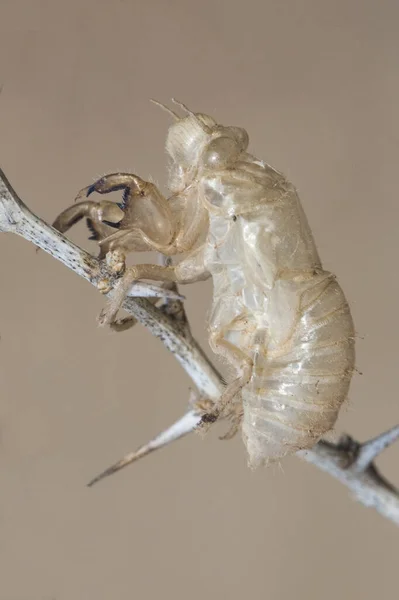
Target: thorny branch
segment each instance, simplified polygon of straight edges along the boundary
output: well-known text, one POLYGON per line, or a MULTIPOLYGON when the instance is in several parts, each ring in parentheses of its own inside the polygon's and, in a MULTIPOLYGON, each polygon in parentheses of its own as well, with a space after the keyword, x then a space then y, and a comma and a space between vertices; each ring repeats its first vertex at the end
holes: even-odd
MULTIPOLYGON (((159 338, 174 355, 194 382, 200 395, 211 400, 217 400, 223 388, 222 378, 193 338, 188 325, 181 300, 176 288, 166 290, 150 284, 134 284, 123 308, 159 338), (164 298, 163 305, 158 309, 143 296, 155 296, 164 298)), ((399 491, 379 473, 373 461, 386 448, 399 439, 399 425, 362 445, 348 436, 343 436, 337 444, 321 440, 312 450, 297 452, 300 457, 337 479, 349 489, 357 500, 367 507, 372 507, 385 517, 399 525, 399 491)), ((116 277, 110 273, 105 264, 78 247, 31 212, 19 198, 0 169, 0 232, 10 232, 18 234, 61 261, 68 267, 95 286, 102 279, 108 279, 113 286, 116 277)), ((202 417, 192 409, 170 427, 136 451, 129 454, 90 482, 91 485, 138 459, 193 431, 202 417)))

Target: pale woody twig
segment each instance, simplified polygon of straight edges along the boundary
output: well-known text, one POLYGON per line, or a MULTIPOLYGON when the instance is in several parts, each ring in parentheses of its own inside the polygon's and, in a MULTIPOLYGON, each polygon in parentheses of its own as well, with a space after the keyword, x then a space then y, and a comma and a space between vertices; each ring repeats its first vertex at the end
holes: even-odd
POLYGON ((399 426, 397 426, 388 431, 359 446, 357 453, 356 459, 353 466, 360 472, 366 470, 383 450, 384 450, 399 439, 399 426))
MULTIPOLYGON (((365 445, 360 444, 348 436, 344 436, 344 443, 333 444, 322 440, 310 451, 297 453, 306 460, 337 479, 351 490, 356 500, 368 507, 374 508, 382 515, 399 525, 399 491, 381 475, 373 463, 363 467, 361 461, 356 461, 361 454, 361 450, 365 445), (352 451, 357 447, 357 452, 352 451)), ((380 438, 391 437, 391 432, 395 431, 395 439, 399 438, 399 425, 386 433, 381 434, 380 438)), ((381 451, 387 446, 380 447, 381 451)))
MULTIPOLYGON (((338 444, 322 441, 317 444, 312 450, 298 452, 299 456, 335 478, 349 488, 357 500, 366 506, 374 508, 384 516, 399 525, 399 491, 381 476, 372 462, 363 467, 361 460, 361 449, 370 443, 362 445, 346 435, 338 444)), ((193 411, 189 411, 168 429, 161 433, 148 443, 129 454, 96 477, 88 485, 90 486, 152 452, 163 447, 193 431, 200 421, 200 417, 193 411)), ((399 437, 399 425, 393 429, 375 439, 380 440, 387 438, 392 442, 399 437)), ((388 445, 378 445, 381 451, 388 445)))
MULTIPOLYGON (((399 425, 362 445, 346 435, 338 444, 321 441, 311 450, 298 452, 299 456, 340 481, 351 490, 357 500, 366 506, 373 507, 381 514, 399 525, 399 492, 380 475, 373 462, 379 453, 399 438, 399 425)), ((103 263, 78 247, 33 214, 18 197, 0 170, 0 231, 16 233, 52 255, 94 285, 104 278, 114 285, 115 281, 103 263)), ((123 307, 161 340, 174 355, 195 383, 200 395, 215 401, 223 388, 221 377, 192 337, 184 317, 179 320, 159 310, 143 298, 128 298, 123 307)), ((194 410, 190 410, 179 420, 151 441, 126 457, 94 479, 89 485, 115 472, 134 461, 193 431, 201 418, 194 410)), ((146 286, 131 291, 132 295, 136 293, 153 292, 146 286)))
POLYGON ((193 411, 189 411, 175 423, 152 440, 135 451, 127 454, 123 458, 90 481, 88 484, 89 488, 104 478, 115 473, 133 462, 170 443, 194 431, 202 418, 193 411))

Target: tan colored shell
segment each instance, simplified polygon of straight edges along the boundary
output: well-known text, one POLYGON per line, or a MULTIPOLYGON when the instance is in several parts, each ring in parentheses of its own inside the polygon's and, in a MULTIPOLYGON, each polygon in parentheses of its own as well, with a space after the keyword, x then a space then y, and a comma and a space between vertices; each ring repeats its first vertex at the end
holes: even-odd
MULTIPOLYGON (((203 251, 204 269, 212 275, 214 289, 213 304, 209 321, 210 340, 214 351, 231 360, 243 382, 241 392, 243 409, 242 433, 251 465, 277 460, 300 449, 310 448, 334 425, 340 408, 347 396, 355 361, 354 342, 354 328, 348 303, 335 277, 323 269, 310 228, 295 189, 281 173, 247 153, 245 146, 232 162, 227 161, 223 168, 202 168, 193 185, 202 205, 207 207, 209 218, 209 228, 203 251), (240 354, 251 365, 246 381, 236 359, 240 354), (230 354, 228 344, 239 352, 230 354)), ((223 136, 228 128, 218 127, 218 135, 223 136)), ((180 157, 185 154, 180 147, 176 152, 180 157)), ((210 152, 205 145, 202 155, 210 152)), ((201 166, 201 154, 196 163, 201 166)))
POLYGON ((236 369, 237 376, 227 387, 220 400, 204 420, 212 421, 222 415, 236 417, 236 430, 240 424, 251 464, 255 466, 313 446, 334 424, 347 395, 355 361, 354 328, 348 303, 334 276, 323 269, 310 228, 295 189, 282 174, 247 152, 249 137, 243 128, 219 125, 210 116, 192 112, 178 103, 188 114, 182 118, 170 111, 176 121, 169 128, 166 149, 171 159, 169 184, 172 194, 167 201, 155 186, 132 174, 118 173, 105 176, 84 190, 86 196, 95 191, 101 194, 124 189, 124 201, 118 206, 108 201, 96 203, 82 202, 68 209, 57 219, 55 226, 64 232, 83 215, 89 216, 92 229, 99 239, 102 255, 115 270, 124 274, 108 306, 101 316, 101 323, 113 325, 124 298, 133 281, 143 279, 190 283, 212 277, 214 290, 209 322, 210 347, 236 369), (124 271, 124 254, 155 249, 169 256, 186 255, 176 266, 136 265, 124 271))

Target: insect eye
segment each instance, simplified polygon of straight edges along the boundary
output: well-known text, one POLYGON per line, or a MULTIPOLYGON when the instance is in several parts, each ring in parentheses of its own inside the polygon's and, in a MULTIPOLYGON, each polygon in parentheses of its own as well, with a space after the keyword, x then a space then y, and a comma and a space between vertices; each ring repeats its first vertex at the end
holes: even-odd
POLYGON ((224 128, 236 141, 240 147, 241 151, 245 151, 248 147, 249 143, 249 138, 248 134, 246 130, 239 127, 229 126, 224 128))
POLYGON ((211 141, 206 147, 202 156, 202 162, 205 167, 213 169, 222 168, 235 161, 238 157, 240 153, 240 149, 235 140, 226 136, 222 136, 211 141))

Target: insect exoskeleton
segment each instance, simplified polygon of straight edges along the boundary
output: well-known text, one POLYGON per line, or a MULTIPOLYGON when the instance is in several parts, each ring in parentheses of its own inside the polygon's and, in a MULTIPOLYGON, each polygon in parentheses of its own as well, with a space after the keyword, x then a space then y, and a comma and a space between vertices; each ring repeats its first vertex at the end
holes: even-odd
MULTIPOLYGON (((249 135, 243 128, 220 125, 211 117, 201 113, 194 113, 178 102, 185 113, 183 118, 168 109, 174 119, 167 136, 166 150, 171 160, 169 182, 171 194, 167 201, 157 190, 158 219, 154 222, 153 211, 148 211, 152 226, 141 223, 142 234, 132 221, 124 220, 125 236, 129 226, 134 233, 127 246, 129 251, 155 249, 167 255, 186 254, 175 266, 138 265, 126 271, 104 314, 104 322, 111 323, 115 318, 128 287, 136 278, 189 283, 213 277, 213 303, 209 319, 209 339, 212 349, 226 360, 236 370, 236 378, 228 384, 221 398, 204 420, 210 422, 221 416, 231 416, 234 421, 232 433, 241 427, 251 466, 255 466, 313 446, 335 424, 339 410, 347 396, 355 361, 353 321, 347 301, 335 277, 323 269, 310 228, 294 186, 281 173, 248 152, 249 135), (168 233, 161 240, 156 231, 168 233)), ((90 186, 100 193, 125 188, 125 203, 122 209, 127 214, 128 201, 137 202, 134 179, 127 181, 124 173, 119 180, 113 173, 110 186, 90 186)), ((119 219, 114 216, 107 224, 120 230, 119 219)), ((114 233, 113 249, 117 248, 117 233, 114 233)))

